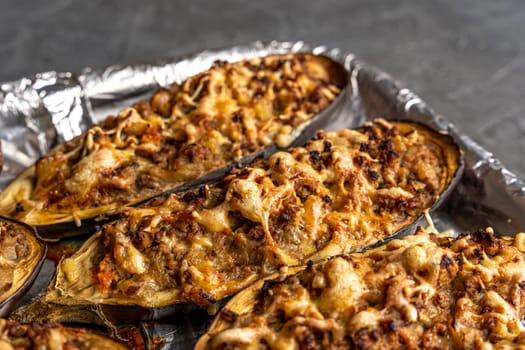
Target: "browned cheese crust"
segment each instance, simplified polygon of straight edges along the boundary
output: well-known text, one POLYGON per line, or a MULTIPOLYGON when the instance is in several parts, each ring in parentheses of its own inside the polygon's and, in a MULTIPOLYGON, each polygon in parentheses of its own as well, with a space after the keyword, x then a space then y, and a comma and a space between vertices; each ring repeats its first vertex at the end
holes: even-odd
POLYGON ((259 284, 258 288, 243 292, 229 302, 213 324, 209 333, 201 340, 197 349, 447 349, 498 349, 525 348, 525 329, 523 322, 525 311, 525 234, 521 233, 514 238, 496 238, 494 234, 480 231, 455 239, 423 233, 393 241, 384 246, 366 252, 347 255, 308 267, 295 275, 259 284))
POLYGON ((0 319, 0 350, 21 350, 25 349, 52 350, 86 350, 91 349, 96 350, 127 349, 127 347, 106 337, 81 329, 66 328, 57 323, 50 323, 42 325, 34 324, 30 325, 20 324, 10 320, 0 319))
POLYGON ((392 123, 379 120, 358 130, 343 130, 336 132, 321 132, 318 137, 305 146, 274 154, 267 161, 259 160, 249 167, 237 170, 217 183, 158 199, 142 207, 125 209, 120 219, 106 225, 73 256, 63 261, 59 268, 55 288, 66 298, 100 303, 135 304, 149 307, 184 302, 206 305, 238 291, 262 276, 276 272, 279 268, 303 263, 310 259, 320 259, 366 246, 391 235, 414 220, 433 204, 450 182, 458 164, 448 165, 443 154, 445 150, 431 140, 424 128, 408 123, 392 123))
POLYGON ((26 182, 25 186, 11 186, 0 198, 0 213, 37 226, 51 222, 79 220, 101 214, 108 210, 145 199, 231 163, 272 144, 284 147, 292 141, 294 130, 304 124, 330 103, 340 93, 342 86, 335 85, 343 78, 334 74, 334 63, 327 58, 306 54, 290 54, 264 57, 233 63, 217 62, 208 70, 188 79, 181 84, 157 91, 150 100, 141 102, 91 128, 80 136, 58 147, 37 161, 35 166, 21 176, 26 182))

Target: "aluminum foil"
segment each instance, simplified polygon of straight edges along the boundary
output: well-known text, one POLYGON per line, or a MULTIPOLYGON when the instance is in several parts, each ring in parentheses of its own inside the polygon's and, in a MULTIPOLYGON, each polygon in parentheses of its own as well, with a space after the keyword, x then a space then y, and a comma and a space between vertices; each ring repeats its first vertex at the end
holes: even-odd
MULTIPOLYGON (((0 188, 4 187, 11 179, 59 142, 71 139, 93 124, 141 99, 147 98, 159 87, 182 81, 188 77, 206 69, 216 60, 237 61, 242 59, 271 54, 294 52, 311 52, 328 56, 344 64, 350 77, 351 98, 347 104, 345 121, 330 128, 334 130, 346 127, 353 127, 375 118, 415 120, 445 131, 456 137, 464 152, 466 163, 465 174, 445 206, 432 215, 434 222, 438 230, 453 229, 459 232, 468 232, 489 226, 493 227, 497 233, 512 235, 520 231, 525 231, 525 182, 507 169, 493 155, 457 129, 453 123, 435 112, 418 96, 408 89, 400 86, 388 74, 357 59, 353 54, 321 46, 311 46, 301 41, 293 42, 274 42, 267 43, 257 42, 252 44, 217 50, 211 50, 146 64, 109 66, 103 69, 85 69, 79 74, 55 72, 48 72, 0 85, 0 137, 4 154, 4 170, 0 177, 0 188)), ((149 337, 164 338, 163 349, 190 349, 212 320, 203 309, 195 312, 175 314, 163 320, 142 325, 149 337)), ((54 269, 53 264, 47 261, 35 284, 22 303, 43 290, 54 269)))

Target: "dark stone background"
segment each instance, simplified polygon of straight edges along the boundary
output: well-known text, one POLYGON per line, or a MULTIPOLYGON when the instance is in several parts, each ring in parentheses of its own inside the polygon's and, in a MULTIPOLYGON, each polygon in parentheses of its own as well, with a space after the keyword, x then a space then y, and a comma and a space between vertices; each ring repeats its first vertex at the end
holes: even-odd
POLYGON ((354 52, 358 57, 383 69, 424 98, 435 110, 457 124, 459 128, 495 154, 511 169, 525 178, 525 15, 525 2, 521 0, 509 1, 399 1, 273 0, 269 1, 217 0, 151 1, 67 0, 28 1, 24 0, 0 0, 0 81, 13 80, 47 70, 78 72, 86 66, 98 67, 118 63, 133 63, 213 48, 225 47, 260 40, 301 40, 354 52))

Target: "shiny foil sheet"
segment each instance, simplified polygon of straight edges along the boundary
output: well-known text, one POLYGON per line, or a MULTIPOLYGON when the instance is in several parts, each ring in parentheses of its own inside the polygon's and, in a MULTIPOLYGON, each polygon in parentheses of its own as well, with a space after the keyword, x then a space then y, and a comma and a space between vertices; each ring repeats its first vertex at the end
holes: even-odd
MULTIPOLYGON (((206 69, 216 60, 234 61, 271 54, 294 52, 311 52, 324 55, 343 63, 349 74, 351 98, 347 101, 345 121, 329 129, 335 130, 346 127, 354 127, 375 118, 414 120, 446 131, 455 137, 463 149, 466 162, 465 174, 445 206, 431 216, 438 230, 452 229, 458 232, 468 232, 491 226, 500 234, 513 234, 525 230, 525 182, 507 169, 493 155, 457 129, 451 121, 433 111, 424 100, 408 89, 401 87, 389 75, 341 50, 309 45, 303 42, 274 42, 267 43, 257 42, 251 44, 218 50, 211 50, 151 63, 131 65, 116 65, 101 69, 86 68, 79 74, 55 72, 48 72, 0 85, 0 138, 4 155, 4 168, 0 176, 1 189, 22 170, 59 142, 71 139, 93 124, 141 99, 147 98, 159 87, 182 81, 188 77, 206 69)), ((162 349, 190 349, 212 320, 204 309, 186 313, 175 313, 162 320, 137 325, 152 342, 160 342, 162 349)), ((36 282, 22 303, 26 302, 45 288, 54 271, 54 264, 47 260, 36 282)))

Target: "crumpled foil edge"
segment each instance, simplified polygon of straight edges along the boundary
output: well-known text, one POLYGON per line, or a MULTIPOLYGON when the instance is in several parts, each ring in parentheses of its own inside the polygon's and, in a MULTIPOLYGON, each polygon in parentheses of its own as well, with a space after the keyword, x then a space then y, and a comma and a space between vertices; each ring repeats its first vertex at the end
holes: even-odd
MULTIPOLYGON (((349 124, 357 125, 373 117, 400 116, 406 119, 416 120, 445 131, 456 137, 464 151, 467 167, 466 175, 454 195, 455 207, 447 207, 447 210, 458 210, 459 216, 469 217, 469 213, 461 213, 462 206, 494 217, 493 221, 488 220, 487 225, 499 226, 514 218, 505 229, 508 233, 517 227, 525 227, 525 219, 520 219, 525 211, 525 182, 509 170, 494 156, 462 132, 450 121, 432 110, 423 99, 409 89, 403 87, 388 74, 358 59, 351 53, 322 46, 313 46, 302 41, 276 42, 257 42, 225 49, 209 50, 183 56, 159 60, 151 63, 124 65, 114 65, 99 69, 85 68, 79 75, 68 72, 46 72, 12 82, 0 84, 0 135, 6 164, 0 178, 0 189, 17 174, 56 144, 74 137, 95 123, 140 99, 147 98, 156 88, 178 82, 205 69, 218 59, 232 61, 270 54, 297 52, 309 52, 326 55, 343 64, 348 71, 351 91, 353 95, 349 113, 352 119, 349 124), (368 87, 378 99, 366 105, 367 101, 362 98, 368 87), (463 197, 469 201, 465 206, 463 197)), ((148 331, 151 336, 163 336, 166 341, 164 348, 177 349, 189 348, 206 326, 207 316, 194 313, 183 316, 175 316, 170 320, 155 323, 148 331)), ((55 268, 48 261, 30 294, 36 294, 44 288, 55 268)))
POLYGON ((373 72, 375 81, 384 88, 386 93, 396 97, 398 103, 407 112, 414 108, 431 119, 432 123, 458 136, 467 152, 477 176, 481 177, 488 172, 492 171, 500 173, 501 181, 513 196, 525 197, 525 181, 509 170, 494 156, 466 135, 459 132, 454 124, 432 111, 423 99, 408 89, 399 86, 397 82, 386 73, 357 60, 353 54, 344 52, 336 48, 331 49, 324 46, 313 46, 301 41, 278 42, 272 41, 268 43, 258 41, 254 43, 229 49, 207 50, 193 54, 160 60, 153 63, 122 65, 113 65, 100 69, 85 68, 79 75, 69 72, 49 71, 0 85, 0 138, 4 144, 4 151, 7 158, 15 158, 26 167, 39 156, 45 153, 55 144, 72 138, 108 115, 103 107, 99 113, 92 106, 99 106, 128 97, 140 96, 144 93, 150 93, 158 87, 166 86, 173 82, 180 82, 202 70, 203 65, 210 65, 217 59, 233 61, 258 56, 263 52, 271 54, 308 51, 317 54, 324 54, 341 62, 349 69, 352 76, 361 69, 367 69, 373 72), (28 130, 21 130, 18 126, 7 132, 11 124, 3 122, 24 119, 28 130), (25 144, 21 146, 19 140, 25 140, 25 144))

